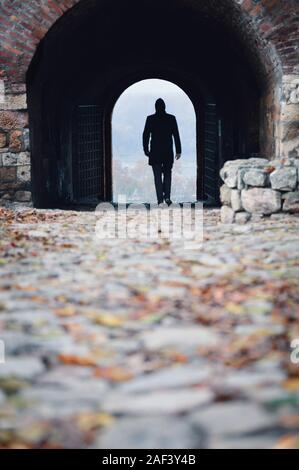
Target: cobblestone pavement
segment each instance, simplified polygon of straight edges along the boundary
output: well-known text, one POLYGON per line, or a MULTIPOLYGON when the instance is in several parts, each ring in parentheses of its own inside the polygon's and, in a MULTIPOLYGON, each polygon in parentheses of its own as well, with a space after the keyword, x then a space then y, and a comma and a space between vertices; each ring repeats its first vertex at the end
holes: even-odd
POLYGON ((246 448, 299 447, 299 365, 291 362, 291 341, 299 337, 299 273, 298 240, 299 218, 287 216, 274 217, 246 225, 220 226, 218 210, 205 211, 203 248, 184 249, 179 241, 94 240, 95 214, 90 212, 32 210, 24 209, 0 209, 0 337, 5 345, 6 361, 0 367, 0 447, 6 448, 246 448))

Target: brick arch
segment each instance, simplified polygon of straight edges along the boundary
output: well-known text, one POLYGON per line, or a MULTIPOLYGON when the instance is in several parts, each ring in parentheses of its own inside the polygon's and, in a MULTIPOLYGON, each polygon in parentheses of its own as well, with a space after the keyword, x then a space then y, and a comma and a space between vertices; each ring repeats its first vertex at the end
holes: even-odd
MULTIPOLYGON (((244 41, 248 41, 254 53, 259 50, 267 71, 279 66, 280 61, 285 73, 293 73, 298 65, 298 47, 299 36, 298 23, 299 8, 297 0, 282 0, 278 1, 268 0, 212 0, 208 2, 197 0, 192 2, 196 8, 200 8, 205 15, 212 15, 226 23, 239 34, 244 41)), ((92 5, 95 1, 83 0, 43 0, 39 1, 31 0, 24 2, 20 0, 5 0, 1 3, 0 10, 1 38, 1 61, 0 74, 10 82, 24 82, 26 72, 38 45, 56 21, 73 7, 80 3, 82 7, 92 5)))

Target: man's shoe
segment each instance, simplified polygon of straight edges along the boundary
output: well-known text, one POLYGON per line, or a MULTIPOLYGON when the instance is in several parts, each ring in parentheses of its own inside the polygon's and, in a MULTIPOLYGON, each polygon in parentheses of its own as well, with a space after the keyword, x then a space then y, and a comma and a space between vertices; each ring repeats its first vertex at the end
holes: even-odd
POLYGON ((172 201, 169 199, 165 199, 165 203, 169 206, 172 205, 172 201))

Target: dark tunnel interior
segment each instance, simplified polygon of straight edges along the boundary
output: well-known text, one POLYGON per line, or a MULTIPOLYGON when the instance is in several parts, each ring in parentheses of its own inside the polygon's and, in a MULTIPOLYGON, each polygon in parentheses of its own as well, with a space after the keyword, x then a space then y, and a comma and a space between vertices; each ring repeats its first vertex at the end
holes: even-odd
POLYGON ((83 0, 55 23, 40 44, 27 74, 28 99, 31 135, 33 196, 36 208, 73 204, 91 196, 106 201, 112 200, 112 174, 111 117, 114 104, 125 89, 137 81, 148 78, 162 78, 177 84, 187 93, 193 103, 197 118, 197 199, 209 199, 217 204, 219 197, 219 169, 227 159, 244 158, 262 154, 261 137, 260 102, 264 87, 263 63, 233 24, 233 13, 226 9, 226 16, 222 15, 220 5, 226 1, 210 2, 210 10, 204 3, 189 0, 163 1, 134 0, 128 1, 99 1, 83 0))

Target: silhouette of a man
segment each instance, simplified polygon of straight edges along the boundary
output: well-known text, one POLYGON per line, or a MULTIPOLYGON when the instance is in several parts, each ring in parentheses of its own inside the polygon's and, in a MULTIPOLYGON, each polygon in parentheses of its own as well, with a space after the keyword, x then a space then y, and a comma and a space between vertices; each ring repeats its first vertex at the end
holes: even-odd
POLYGON ((158 204, 165 202, 171 206, 171 190, 172 170, 174 161, 173 140, 174 139, 176 151, 176 160, 180 159, 182 151, 181 142, 177 122, 175 116, 166 113, 166 104, 160 97, 155 103, 156 113, 147 117, 143 135, 143 147, 145 155, 149 158, 149 165, 152 166, 155 182, 158 204))

